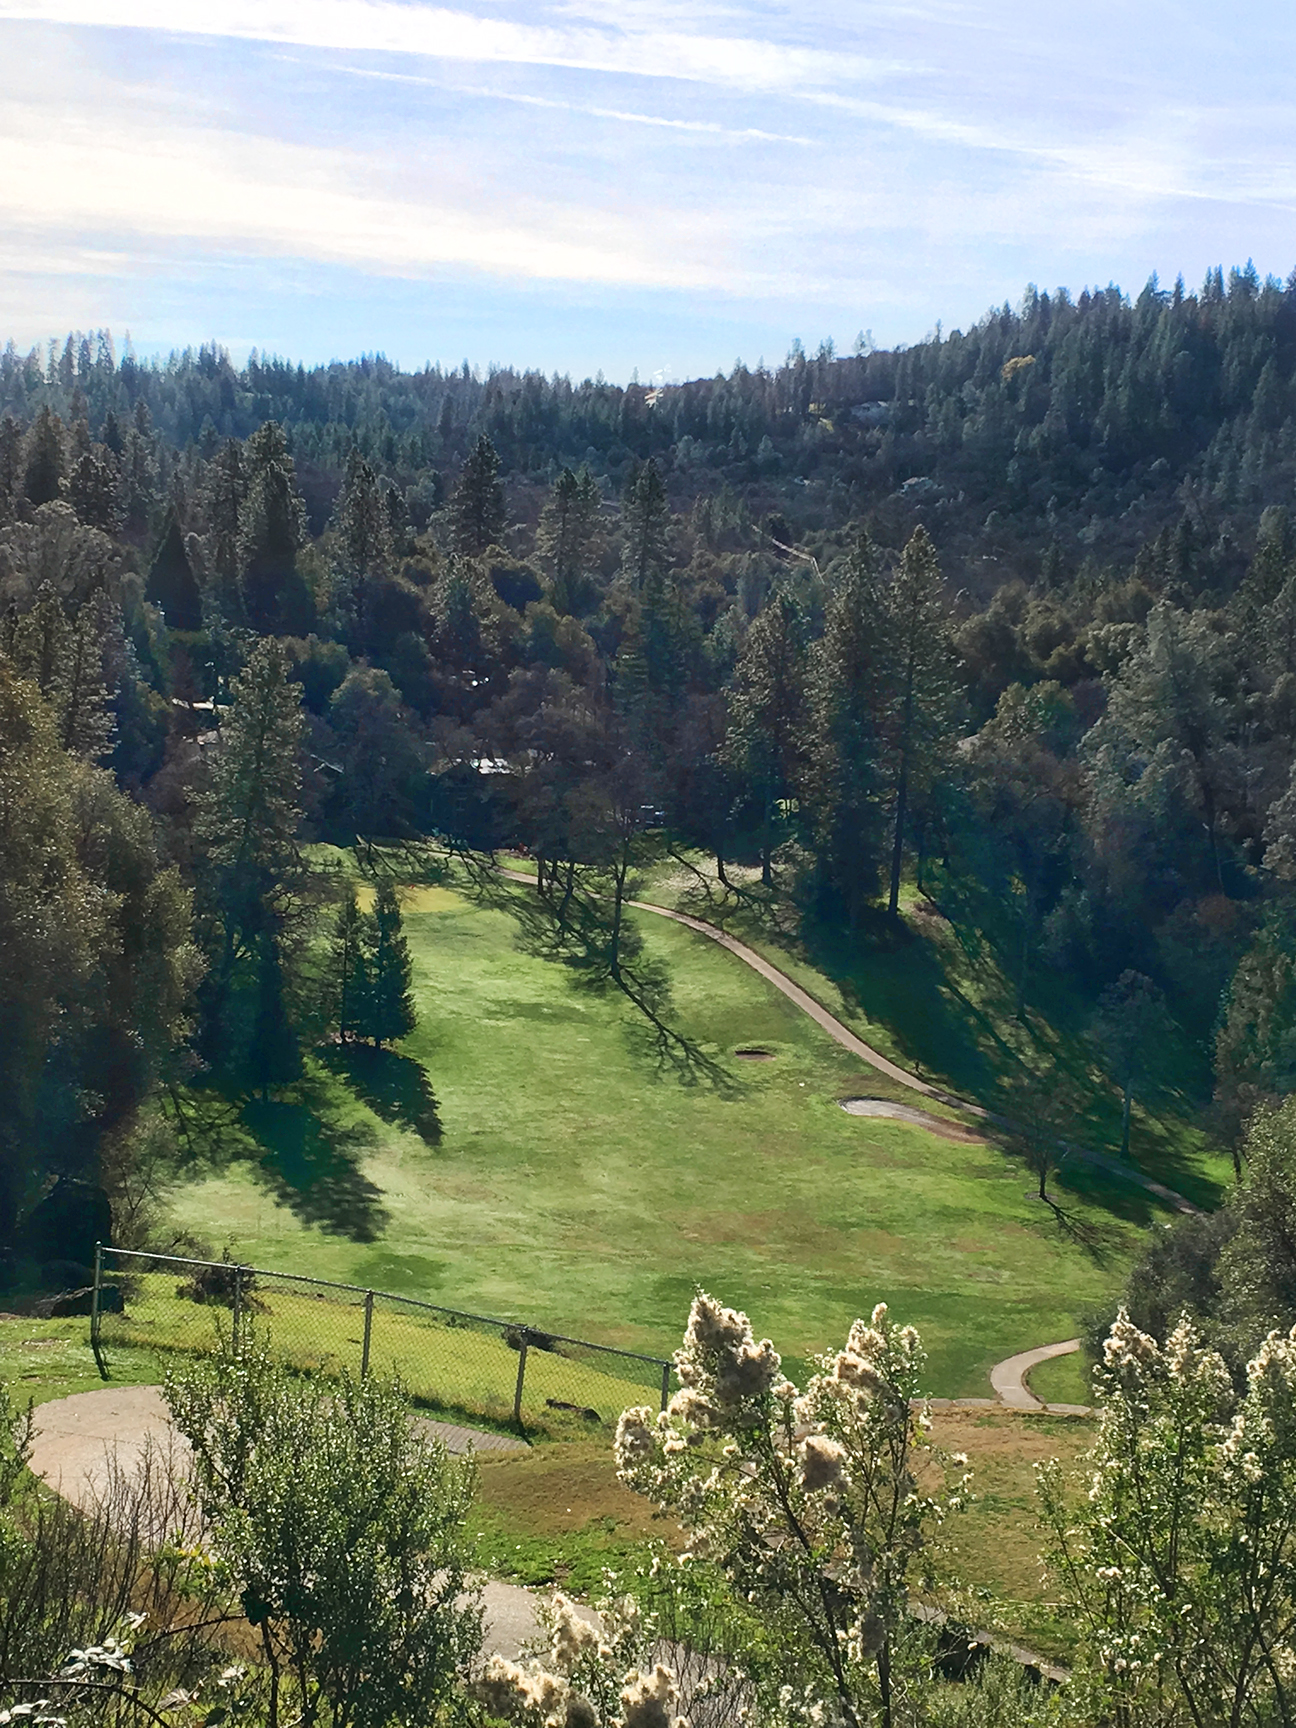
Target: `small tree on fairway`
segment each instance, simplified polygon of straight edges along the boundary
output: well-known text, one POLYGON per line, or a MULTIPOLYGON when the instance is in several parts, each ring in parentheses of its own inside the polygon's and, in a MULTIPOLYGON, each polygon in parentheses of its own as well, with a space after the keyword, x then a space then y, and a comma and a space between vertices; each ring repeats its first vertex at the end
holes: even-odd
POLYGON ((344 1043, 364 1022, 369 983, 369 972, 366 958, 365 921, 359 907, 354 886, 349 886, 337 913, 332 935, 328 973, 329 1013, 344 1043))
POLYGON ((359 1024, 365 1036, 378 1045, 394 1041, 412 1031, 417 1022, 411 987, 412 967, 395 889, 390 883, 383 883, 377 891, 373 916, 372 941, 368 959, 368 978, 359 1024))

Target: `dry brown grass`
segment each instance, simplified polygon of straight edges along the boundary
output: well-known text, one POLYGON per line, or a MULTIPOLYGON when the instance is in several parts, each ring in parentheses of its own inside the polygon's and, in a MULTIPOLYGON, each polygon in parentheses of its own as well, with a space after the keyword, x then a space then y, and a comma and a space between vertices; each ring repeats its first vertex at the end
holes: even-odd
POLYGON ((949 1571, 982 1597, 987 1621, 1051 1656, 1065 1658, 1071 1649, 1070 1631, 1054 1605, 1050 1584, 1043 1574, 1040 1557, 1045 1541, 1035 1484, 1035 1467, 1054 1458, 1071 1470, 1093 1443, 1093 1423, 1088 1419, 991 1411, 946 1411, 935 1416, 933 1438, 943 1450, 968 1454, 974 1500, 967 1511, 949 1522, 940 1536, 940 1558, 949 1571))

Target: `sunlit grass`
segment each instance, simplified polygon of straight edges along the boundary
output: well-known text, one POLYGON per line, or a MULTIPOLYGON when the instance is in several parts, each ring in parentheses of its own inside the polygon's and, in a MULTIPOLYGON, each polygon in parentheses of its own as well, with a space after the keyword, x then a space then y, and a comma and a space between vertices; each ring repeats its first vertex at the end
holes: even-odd
MULTIPOLYGON (((846 1117, 838 1101, 853 1094, 899 1095, 900 1090, 843 1050, 774 989, 708 940, 646 914, 639 917, 646 943, 673 975, 674 1021, 730 1074, 723 1089, 658 1072, 623 1002, 582 992, 566 970, 518 952, 514 920, 435 886, 411 894, 406 915, 421 1023, 401 1051, 434 1088, 442 1137, 434 1144, 375 1116, 343 1074, 313 1069, 305 1114, 346 1128, 345 1144, 303 1147, 300 1121, 284 1119, 292 1138, 185 1185, 175 1198, 180 1221, 244 1261, 371 1286, 663 1356, 675 1347, 696 1284, 748 1310, 796 1363, 841 1341, 852 1319, 882 1298, 925 1335, 933 1393, 985 1393, 990 1364, 1014 1351, 1075 1332, 1077 1313, 1112 1300, 1156 1207, 1140 1194, 1089 1188, 1068 1198, 1077 1231, 1069 1233, 1029 1195, 1030 1177, 995 1146, 953 1144, 904 1123, 846 1117), (734 1049, 756 1045, 772 1053, 769 1062, 735 1062, 734 1049)), ((836 1006, 827 975, 813 972, 813 990, 836 1006)))
MULTIPOLYGON (((445 1321, 377 1299, 373 1306, 368 1364, 371 1373, 397 1376, 414 1401, 425 1408, 504 1425, 512 1420, 520 1356, 497 1332, 445 1321)), ((327 1375, 361 1371, 365 1324, 364 1298, 339 1292, 311 1293, 260 1282, 254 1286, 239 1323, 267 1341, 276 1358, 304 1373, 327 1375)), ((157 1361, 214 1350, 232 1332, 233 1316, 230 1308, 200 1304, 180 1294, 176 1272, 151 1272, 127 1278, 124 1312, 101 1318, 101 1340, 111 1373, 122 1350, 157 1361)), ((645 1376, 634 1380, 603 1368, 563 1352, 569 1348, 557 1343, 553 1349, 528 1348, 523 1384, 522 1416, 528 1426, 566 1426, 549 1401, 595 1412, 603 1422, 613 1422, 627 1405, 660 1403, 660 1372, 645 1363, 645 1376)))

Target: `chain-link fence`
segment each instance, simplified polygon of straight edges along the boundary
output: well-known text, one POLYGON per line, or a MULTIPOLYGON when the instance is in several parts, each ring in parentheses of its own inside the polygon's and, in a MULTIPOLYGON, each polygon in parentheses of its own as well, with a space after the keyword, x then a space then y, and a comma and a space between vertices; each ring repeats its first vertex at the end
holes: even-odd
POLYGON ((667 1403, 674 1369, 667 1360, 576 1340, 521 1323, 467 1313, 388 1293, 234 1264, 102 1248, 97 1252, 90 1338, 101 1373, 108 1379, 115 1351, 199 1354, 255 1336, 265 1338, 277 1358, 305 1373, 396 1374, 414 1402, 424 1408, 525 1427, 563 1427, 571 1420, 611 1422, 629 1405, 667 1403))

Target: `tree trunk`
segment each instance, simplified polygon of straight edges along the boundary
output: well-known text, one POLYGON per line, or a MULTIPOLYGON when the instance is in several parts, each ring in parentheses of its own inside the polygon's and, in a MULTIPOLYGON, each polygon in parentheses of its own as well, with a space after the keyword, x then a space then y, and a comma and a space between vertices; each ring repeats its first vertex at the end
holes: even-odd
POLYGON ((889 911, 892 917, 898 916, 898 905, 907 805, 909 770, 909 753, 913 734, 914 712, 915 651, 911 645, 906 669, 905 695, 901 735, 889 903, 889 911))
POLYGON ((1033 908, 1029 894, 1023 909, 1021 939, 1016 991, 1015 1017, 1020 1023, 1025 1024, 1026 1016, 1026 984, 1029 956, 1031 928, 1033 921, 1033 908))
POLYGON ((898 904, 901 876, 908 787, 908 772, 907 755, 902 755, 900 773, 897 788, 895 823, 891 867, 889 902, 888 908, 892 917, 898 916, 898 904))
POLYGON ((1124 1088, 1122 1115, 1122 1131, 1120 1152, 1123 1159, 1129 1156, 1132 1097, 1132 1078, 1127 1078, 1124 1088))

